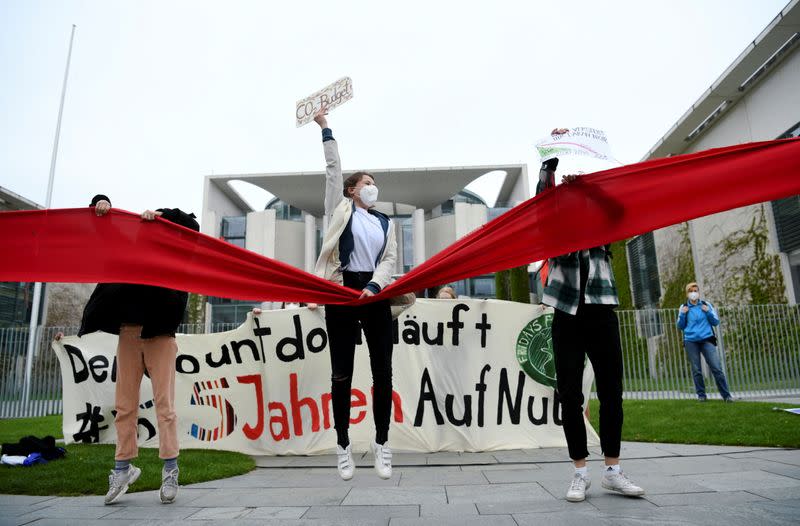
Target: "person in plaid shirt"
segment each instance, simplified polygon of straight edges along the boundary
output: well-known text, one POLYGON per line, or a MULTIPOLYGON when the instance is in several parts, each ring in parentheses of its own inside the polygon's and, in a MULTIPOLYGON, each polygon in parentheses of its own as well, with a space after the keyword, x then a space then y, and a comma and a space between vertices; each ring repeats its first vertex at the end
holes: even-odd
MULTIPOLYGON (((586 249, 552 258, 547 261, 547 276, 542 302, 553 307, 555 311, 552 327, 552 338, 556 369, 557 389, 561 401, 563 427, 570 456, 576 469, 566 495, 567 500, 573 502, 583 501, 590 484, 586 462, 588 454, 583 405, 582 380, 585 361, 587 355, 594 370, 598 396, 600 403, 600 440, 605 459, 605 467, 601 483, 603 488, 629 496, 638 497, 644 495, 644 489, 633 484, 621 470, 619 464, 621 433, 623 421, 622 394, 622 356, 618 320, 614 309, 619 304, 614 276, 610 261, 610 245, 586 249)), ((545 160, 540 171, 537 194, 555 187, 555 174, 558 158, 545 160)), ((567 175, 562 179, 566 184, 573 181, 579 176, 567 175)), ((567 129, 554 129, 552 135, 567 133, 567 129)))

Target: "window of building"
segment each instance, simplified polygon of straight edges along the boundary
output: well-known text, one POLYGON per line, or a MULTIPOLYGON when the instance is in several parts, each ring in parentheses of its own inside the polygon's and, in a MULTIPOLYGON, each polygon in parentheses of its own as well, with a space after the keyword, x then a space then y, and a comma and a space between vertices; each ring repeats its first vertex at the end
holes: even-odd
POLYGON ((23 325, 30 322, 30 316, 34 283, 0 282, 0 326, 10 326, 23 325))
POLYGON ((460 202, 472 204, 486 204, 478 195, 466 190, 462 190, 450 199, 444 202, 440 205, 441 209, 441 215, 451 215, 455 213, 455 203, 460 202))
MULTIPOLYGON (((800 249, 800 194, 771 202, 776 231, 779 251, 786 253, 794 252, 800 249)), ((777 138, 781 139, 795 137, 800 137, 800 123, 798 123, 777 138)))
POLYGON ((221 237, 226 241, 240 247, 245 248, 246 228, 246 216, 234 216, 232 217, 223 217, 221 223, 221 237))
POLYGON ((261 307, 261 302, 254 302, 229 299, 225 298, 209 297, 208 300, 211 305, 211 323, 216 324, 220 323, 239 324, 244 322, 249 311, 256 307, 261 307))
POLYGON ((405 273, 410 271, 414 265, 414 239, 413 218, 410 216, 407 217, 395 218, 400 223, 402 240, 402 272, 405 273))
POLYGON ((286 203, 279 199, 275 199, 268 203, 265 209, 272 209, 276 211, 276 220, 293 221, 303 221, 303 214, 302 210, 286 203))
POLYGON ((653 232, 638 236, 628 241, 626 246, 634 305, 637 309, 655 308, 660 300, 660 284, 653 232))
POLYGON ((492 275, 475 277, 467 280, 471 282, 471 292, 470 296, 474 298, 496 298, 495 279, 493 273, 492 275))

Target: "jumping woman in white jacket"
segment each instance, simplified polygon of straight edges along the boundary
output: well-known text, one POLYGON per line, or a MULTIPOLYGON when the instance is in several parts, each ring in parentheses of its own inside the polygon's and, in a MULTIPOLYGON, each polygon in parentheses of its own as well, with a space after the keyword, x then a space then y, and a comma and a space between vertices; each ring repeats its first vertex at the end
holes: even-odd
MULTIPOLYGON (((373 208, 379 192, 373 176, 366 172, 357 172, 343 179, 337 144, 327 123, 324 109, 314 119, 321 127, 326 166, 325 212, 329 224, 314 271, 317 275, 361 292, 362 298, 376 294, 389 283, 395 270, 397 246, 393 220, 373 208)), ((387 445, 392 395, 392 318, 388 299, 359 306, 326 305, 325 313, 332 370, 331 390, 334 424, 337 434, 338 472, 345 481, 351 479, 355 469, 348 433, 350 418, 351 385, 356 341, 362 327, 366 338, 373 380, 373 414, 376 432, 371 448, 374 455, 376 472, 383 480, 392 477, 391 452, 387 445)))

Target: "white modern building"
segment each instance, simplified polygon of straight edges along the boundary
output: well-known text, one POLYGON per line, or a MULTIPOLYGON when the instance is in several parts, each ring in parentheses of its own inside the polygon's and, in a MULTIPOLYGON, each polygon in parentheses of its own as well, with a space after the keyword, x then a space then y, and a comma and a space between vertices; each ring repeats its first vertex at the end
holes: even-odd
MULTIPOLYGON (((380 190, 380 201, 376 208, 394 218, 398 245, 397 275, 403 274, 476 228, 530 197, 526 165, 492 165, 486 166, 366 170, 374 175, 380 190), (487 174, 500 172, 503 180, 495 205, 490 207, 476 194, 465 189, 468 184, 487 174)), ((206 176, 205 183, 201 231, 266 256, 312 272, 326 225, 323 207, 325 174, 320 172, 274 173, 206 176), (277 196, 262 210, 254 210, 231 183, 235 181, 244 181, 277 196)), ((238 322, 254 304, 211 297, 207 319, 213 322, 238 322)), ((454 284, 459 294, 474 297, 494 297, 494 277, 490 275, 472 278, 454 284)))
MULTIPOLYGON (((628 242, 628 253, 634 303, 637 307, 657 306, 670 282, 680 280, 681 257, 691 257, 696 281, 711 300, 725 304, 776 301, 781 298, 794 305, 800 297, 800 195, 745 207, 701 218, 636 237, 628 242), (737 247, 731 254, 726 254, 726 247, 737 247)), ((739 56, 650 150, 643 160, 694 152, 735 144, 800 136, 800 0, 792 0, 744 50, 739 56)), ((768 185, 769 181, 753 173, 753 185, 768 185)), ((687 188, 686 199, 705 199, 687 188)))

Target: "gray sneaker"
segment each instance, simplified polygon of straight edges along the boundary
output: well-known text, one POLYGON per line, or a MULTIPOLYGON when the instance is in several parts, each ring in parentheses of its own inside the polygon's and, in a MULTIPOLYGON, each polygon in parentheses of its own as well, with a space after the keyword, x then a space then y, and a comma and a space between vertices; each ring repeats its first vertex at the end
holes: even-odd
POLYGON ((167 470, 165 467, 162 471, 162 484, 160 490, 160 499, 162 503, 167 504, 172 503, 175 499, 177 495, 179 485, 178 482, 179 469, 177 467, 171 470, 167 470))
POLYGON ((627 496, 637 497, 645 495, 645 491, 631 482, 623 472, 614 473, 606 471, 603 476, 601 482, 601 486, 606 489, 627 496))
POLYGON ((581 476, 579 473, 575 473, 566 494, 566 500, 570 502, 580 502, 585 500, 586 491, 590 488, 591 482, 589 478, 581 476))
POLYGON ((134 483, 139 477, 141 473, 140 469, 130 464, 127 469, 122 471, 112 470, 109 476, 109 488, 104 501, 106 505, 116 502, 120 497, 126 493, 130 485, 134 483))

